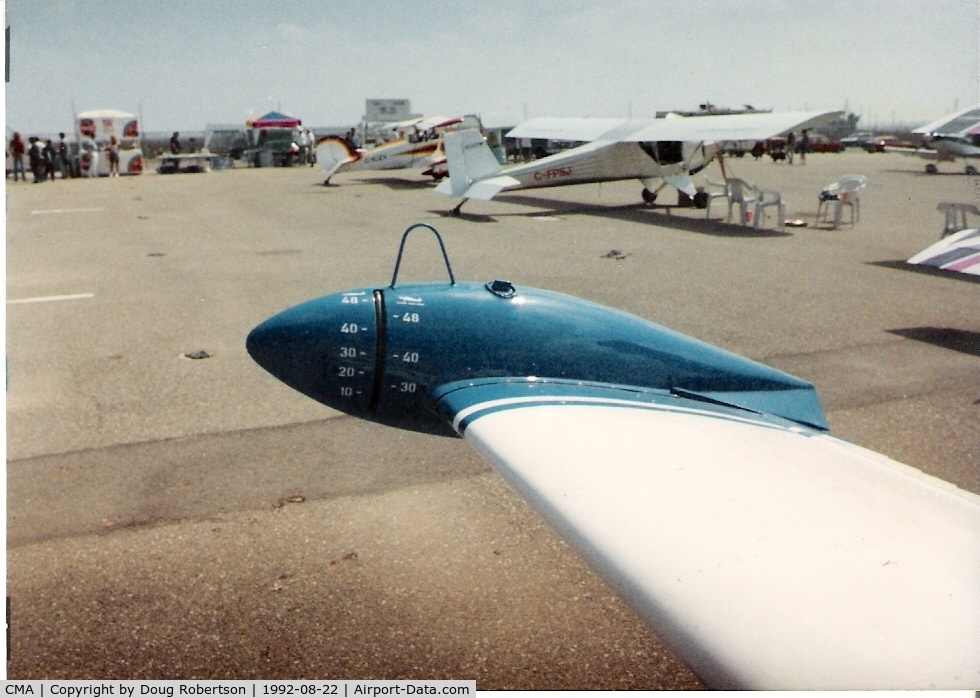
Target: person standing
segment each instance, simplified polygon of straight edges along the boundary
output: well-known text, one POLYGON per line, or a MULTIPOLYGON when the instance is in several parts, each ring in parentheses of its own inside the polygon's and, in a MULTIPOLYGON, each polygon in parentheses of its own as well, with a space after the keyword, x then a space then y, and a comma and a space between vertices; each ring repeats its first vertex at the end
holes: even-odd
POLYGON ((88 162, 87 168, 83 166, 83 171, 88 177, 93 178, 98 177, 99 157, 99 149, 93 140, 87 139, 82 145, 84 152, 82 156, 82 162, 88 162))
POLYGON ((113 134, 110 138, 110 142, 107 148, 109 167, 109 177, 119 177, 119 164, 120 160, 119 149, 119 139, 113 134))
POLYGON ((19 171, 21 180, 26 182, 26 178, 24 160, 26 149, 24 142, 19 132, 14 132, 13 136, 10 142, 10 150, 13 162, 13 173, 15 183, 19 171))
POLYGON ((300 125, 297 129, 297 133, 293 142, 298 145, 297 161, 300 165, 306 163, 308 147, 308 140, 306 132, 300 125))
POLYGON ((174 132, 170 140, 170 149, 171 153, 175 155, 181 153, 181 147, 178 132, 174 132))
POLYGON ((809 137, 807 129, 803 129, 801 135, 799 146, 801 164, 806 164, 806 154, 809 148, 809 137))
POLYGON ((786 157, 788 164, 792 165, 796 148, 796 140, 795 133, 791 131, 787 136, 785 145, 786 151, 786 157))
POLYGON ((43 181, 44 173, 42 157, 42 148, 39 139, 35 136, 29 137, 30 146, 28 152, 28 157, 33 176, 33 183, 38 183, 43 181))
POLYGON ((42 164, 44 169, 45 179, 48 179, 53 182, 55 178, 55 166, 56 152, 53 143, 51 139, 47 139, 44 143, 42 151, 42 164))
POLYGON ((63 179, 69 178, 74 176, 70 159, 70 149, 65 139, 65 135, 62 131, 59 135, 59 142, 56 150, 61 173, 63 179))

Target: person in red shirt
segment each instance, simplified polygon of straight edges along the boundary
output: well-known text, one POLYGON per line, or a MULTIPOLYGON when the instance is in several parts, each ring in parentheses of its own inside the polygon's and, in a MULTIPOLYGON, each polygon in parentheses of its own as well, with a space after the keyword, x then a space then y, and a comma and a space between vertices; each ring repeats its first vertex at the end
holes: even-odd
POLYGON ((26 150, 24 142, 19 132, 15 132, 11 140, 9 145, 13 163, 13 171, 14 181, 17 181, 18 171, 20 174, 20 178, 26 182, 26 177, 24 161, 24 157, 26 150))

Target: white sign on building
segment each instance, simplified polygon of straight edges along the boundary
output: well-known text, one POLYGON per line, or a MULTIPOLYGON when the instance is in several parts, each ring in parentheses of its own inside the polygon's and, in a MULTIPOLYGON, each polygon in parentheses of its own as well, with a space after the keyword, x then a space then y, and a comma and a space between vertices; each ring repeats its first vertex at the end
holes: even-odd
POLYGON ((363 121, 370 123, 382 122, 403 121, 416 118, 421 118, 422 114, 415 114, 411 113, 410 99, 366 99, 365 113, 363 121))

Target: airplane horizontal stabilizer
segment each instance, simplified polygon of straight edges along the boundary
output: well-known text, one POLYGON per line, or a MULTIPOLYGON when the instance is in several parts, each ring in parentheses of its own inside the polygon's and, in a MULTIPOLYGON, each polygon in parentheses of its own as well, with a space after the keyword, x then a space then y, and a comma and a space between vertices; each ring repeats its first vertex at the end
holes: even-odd
POLYGON ((436 187, 435 191, 440 194, 451 196, 457 196, 469 199, 490 200, 501 191, 520 185, 519 181, 511 177, 503 175, 474 183, 466 189, 460 193, 454 192, 452 178, 444 180, 436 187))
POLYGON ((469 187, 464 195, 467 198, 487 201, 491 199, 503 190, 519 186, 520 182, 514 178, 507 176, 500 176, 476 182, 469 187))
POLYGON ((446 178, 439 183, 435 189, 435 192, 441 194, 449 196, 459 196, 462 194, 453 194, 453 183, 451 178, 446 178))

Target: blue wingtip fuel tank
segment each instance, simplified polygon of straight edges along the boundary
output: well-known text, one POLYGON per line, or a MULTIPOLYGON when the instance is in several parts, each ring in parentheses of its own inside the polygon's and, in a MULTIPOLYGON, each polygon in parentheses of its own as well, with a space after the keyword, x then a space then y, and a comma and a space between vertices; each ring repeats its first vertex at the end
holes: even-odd
POLYGON ((317 401, 354 416, 417 431, 448 433, 446 416, 439 413, 435 392, 444 385, 488 380, 554 382, 582 386, 622 387, 627 390, 662 392, 761 413, 820 430, 828 428, 812 384, 634 316, 570 296, 496 281, 488 283, 435 283, 359 289, 326 296, 292 307, 258 325, 248 336, 246 348, 255 361, 279 380, 317 401))

